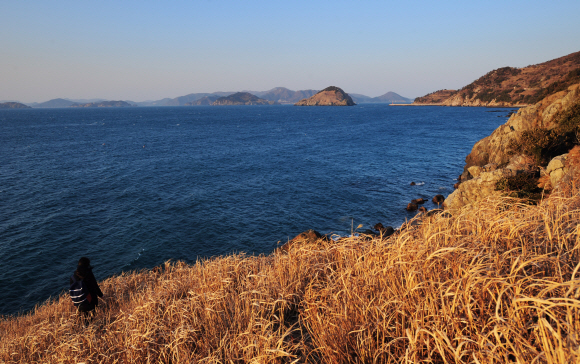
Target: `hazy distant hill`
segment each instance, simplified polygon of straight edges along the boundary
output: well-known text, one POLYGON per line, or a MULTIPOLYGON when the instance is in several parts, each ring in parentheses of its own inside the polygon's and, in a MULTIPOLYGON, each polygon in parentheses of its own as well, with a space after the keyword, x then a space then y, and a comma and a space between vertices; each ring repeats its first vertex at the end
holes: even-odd
POLYGON ((45 102, 39 103, 33 103, 29 105, 33 107, 36 108, 62 108, 69 107, 75 103, 76 102, 60 98, 56 98, 58 99, 53 99, 45 102))
POLYGON ((75 103, 72 105, 69 106, 71 107, 78 107, 76 108, 85 107, 128 107, 135 106, 123 101, 104 101, 97 103, 98 102, 82 104, 75 103))
POLYGON ((220 98, 220 96, 215 95, 211 95, 209 96, 205 96, 200 99, 186 103, 185 106, 208 106, 213 104, 216 100, 220 98))
POLYGON ((247 92, 239 92, 228 96, 220 97, 211 104, 215 106, 232 105, 269 105, 278 104, 274 101, 269 101, 258 97, 254 95, 247 92))
POLYGON ((440 91, 415 99, 415 104, 429 104, 438 103, 448 106, 501 106, 528 105, 536 103, 545 97, 556 92, 564 90, 569 86, 580 82, 580 51, 547 62, 522 68, 504 67, 491 71, 470 84, 457 91, 449 90, 440 91))
POLYGON ((0 109, 14 109, 31 108, 31 107, 21 103, 17 102, 3 102, 5 103, 0 103, 0 109))
POLYGON ((414 100, 407 98, 403 97, 396 93, 392 92, 388 92, 383 95, 376 97, 369 97, 365 95, 357 94, 349 94, 355 103, 359 104, 362 103, 410 103, 414 100))
POLYGON ((277 87, 267 91, 258 92, 254 92, 254 94, 266 100, 273 101, 277 102, 281 104, 293 104, 303 99, 308 98, 312 96, 318 92, 318 90, 303 90, 295 91, 282 87, 277 87))
POLYGON ((222 96, 232 95, 235 92, 216 92, 212 93, 194 93, 174 98, 166 98, 159 100, 155 101, 151 101, 137 102, 136 104, 139 106, 187 106, 185 105, 191 106, 190 102, 191 103, 201 99, 205 97, 214 97, 214 95, 216 99, 222 96))

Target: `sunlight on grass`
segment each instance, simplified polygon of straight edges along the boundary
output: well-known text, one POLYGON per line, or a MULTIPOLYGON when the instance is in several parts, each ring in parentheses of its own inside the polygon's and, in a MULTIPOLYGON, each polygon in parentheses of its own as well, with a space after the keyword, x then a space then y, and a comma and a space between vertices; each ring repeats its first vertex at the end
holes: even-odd
POLYGON ((11 363, 147 363, 151 362, 192 363, 292 362, 329 363, 572 363, 580 361, 580 249, 578 223, 580 219, 580 189, 571 184, 535 207, 508 198, 488 200, 476 209, 464 209, 452 217, 442 214, 431 216, 387 238, 348 237, 336 242, 320 240, 316 243, 293 244, 286 251, 264 256, 232 255, 205 260, 193 265, 167 262, 160 270, 128 273, 101 282, 106 300, 87 330, 79 322, 68 296, 63 296, 19 317, 3 317, 0 321, 0 362, 11 363))

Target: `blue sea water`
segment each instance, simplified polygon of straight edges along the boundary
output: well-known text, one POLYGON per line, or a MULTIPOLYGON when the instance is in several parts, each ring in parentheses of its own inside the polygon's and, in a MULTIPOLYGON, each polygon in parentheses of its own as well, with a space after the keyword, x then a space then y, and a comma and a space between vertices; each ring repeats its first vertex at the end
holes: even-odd
MULTIPOLYGON (((451 193, 454 180, 462 171, 464 159, 474 144, 506 121, 507 110, 481 108, 397 107, 385 105, 360 105, 352 107, 315 107, 261 106, 0 110, 0 314, 9 315, 24 311, 68 288, 68 280, 81 256, 90 257, 98 280, 126 271, 154 267, 169 259, 194 262, 199 258, 242 252, 253 254, 271 253, 277 245, 310 228, 322 233, 349 234, 353 225, 364 224, 363 231, 379 222, 396 227, 414 215, 404 210, 410 199, 451 193)), ((436 207, 428 201, 427 208, 436 207)))

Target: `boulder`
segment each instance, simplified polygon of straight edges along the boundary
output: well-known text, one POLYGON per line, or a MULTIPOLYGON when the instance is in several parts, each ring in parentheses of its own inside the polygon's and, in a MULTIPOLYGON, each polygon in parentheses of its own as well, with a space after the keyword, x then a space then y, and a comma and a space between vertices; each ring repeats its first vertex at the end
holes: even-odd
POLYGON ((416 199, 413 199, 411 202, 411 203, 416 204, 422 204, 426 202, 426 199, 420 198, 416 199))
POLYGON ((458 188, 445 199, 444 205, 446 210, 455 210, 472 203, 483 200, 489 196, 500 193, 499 191, 495 191, 495 186, 498 181, 504 178, 512 177, 524 171, 520 170, 520 171, 507 168, 503 168, 487 172, 483 172, 476 178, 461 183, 458 188))
POLYGON ((329 242, 329 237, 325 236, 314 230, 310 229, 299 234, 291 240, 286 243, 277 249, 280 252, 287 252, 293 244, 299 244, 309 243, 324 242, 329 242))
POLYGON ((387 237, 391 235, 395 232, 394 228, 390 226, 384 227, 381 223, 377 223, 373 228, 378 231, 382 236, 387 237))
POLYGON ((409 203, 406 208, 407 211, 416 211, 418 208, 417 204, 413 203, 409 203))
POLYGON ((410 184, 411 186, 415 186, 417 184, 415 182, 411 182, 410 184))
POLYGON ((435 196, 434 196, 432 200, 432 202, 439 205, 445 201, 445 197, 443 195, 439 194, 435 196))
POLYGON ((568 167, 566 161, 567 161, 568 153, 561 155, 556 157, 551 160, 546 168, 546 174, 549 175, 549 178, 551 186, 555 187, 560 181, 568 172, 568 167))
POLYGON ((427 213, 428 211, 426 207, 422 206, 418 208, 418 210, 423 213, 427 213))

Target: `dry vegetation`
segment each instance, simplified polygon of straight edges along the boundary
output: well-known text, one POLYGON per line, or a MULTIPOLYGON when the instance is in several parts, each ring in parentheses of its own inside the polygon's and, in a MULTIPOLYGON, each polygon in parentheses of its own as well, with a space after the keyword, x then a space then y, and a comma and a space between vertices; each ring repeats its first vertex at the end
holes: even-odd
POLYGON ((30 314, 18 317, 5 317, 0 320, 0 362, 9 363, 194 363, 296 362, 323 363, 580 363, 580 243, 578 223, 580 219, 580 191, 574 186, 567 186, 536 206, 524 205, 504 198, 488 201, 475 210, 464 210, 455 216, 436 215, 387 239, 348 238, 335 243, 294 244, 284 253, 255 257, 236 255, 215 258, 192 265, 167 263, 161 271, 124 274, 100 283, 107 298, 92 324, 86 329, 79 323, 68 297, 64 296, 43 305, 30 314))

